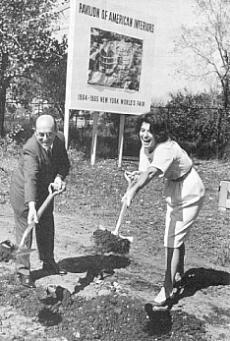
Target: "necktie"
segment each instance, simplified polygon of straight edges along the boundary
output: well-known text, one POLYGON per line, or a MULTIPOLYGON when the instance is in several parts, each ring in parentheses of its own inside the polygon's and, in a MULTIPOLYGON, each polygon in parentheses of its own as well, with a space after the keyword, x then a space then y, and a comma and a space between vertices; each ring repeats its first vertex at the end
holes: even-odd
POLYGON ((47 152, 47 155, 50 161, 52 158, 52 152, 50 147, 46 152, 47 152))

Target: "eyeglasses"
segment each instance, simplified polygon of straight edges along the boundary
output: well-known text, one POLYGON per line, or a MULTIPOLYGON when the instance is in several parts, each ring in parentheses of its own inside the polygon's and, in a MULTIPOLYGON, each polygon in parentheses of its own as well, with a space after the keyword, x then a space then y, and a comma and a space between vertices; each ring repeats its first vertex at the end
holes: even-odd
POLYGON ((53 132, 44 133, 42 132, 36 132, 36 135, 41 138, 48 137, 46 138, 50 138, 54 136, 56 134, 53 132))

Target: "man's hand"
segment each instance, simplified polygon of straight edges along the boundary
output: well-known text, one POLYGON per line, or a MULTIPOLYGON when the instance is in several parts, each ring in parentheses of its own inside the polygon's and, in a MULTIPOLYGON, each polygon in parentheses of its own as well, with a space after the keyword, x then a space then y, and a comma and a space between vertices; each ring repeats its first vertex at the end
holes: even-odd
POLYGON ((66 183, 62 180, 60 176, 56 176, 56 177, 53 183, 52 182, 52 187, 55 191, 62 192, 66 189, 66 183))
POLYGON ((34 223, 38 223, 37 211, 36 210, 35 206, 35 202, 29 202, 29 209, 27 218, 27 222, 29 225, 34 223))

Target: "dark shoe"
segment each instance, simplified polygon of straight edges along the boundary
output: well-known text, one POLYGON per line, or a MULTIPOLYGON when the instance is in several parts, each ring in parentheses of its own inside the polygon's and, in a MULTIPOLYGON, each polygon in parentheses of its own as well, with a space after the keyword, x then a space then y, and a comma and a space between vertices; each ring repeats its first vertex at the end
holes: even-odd
POLYGON ((67 271, 63 268, 61 268, 55 261, 51 261, 49 262, 44 262, 43 265, 43 270, 47 272, 49 273, 47 274, 53 275, 51 274, 66 275, 67 273, 67 271))
POLYGON ((29 288, 36 288, 35 284, 30 275, 25 275, 21 273, 17 274, 19 275, 19 279, 21 284, 22 285, 29 288))

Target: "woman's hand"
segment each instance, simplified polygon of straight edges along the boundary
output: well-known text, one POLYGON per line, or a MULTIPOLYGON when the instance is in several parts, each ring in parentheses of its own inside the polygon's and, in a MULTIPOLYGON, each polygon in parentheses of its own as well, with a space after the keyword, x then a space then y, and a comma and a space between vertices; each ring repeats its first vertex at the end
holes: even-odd
POLYGON ((134 188, 136 183, 137 182, 139 177, 141 173, 140 171, 135 171, 131 172, 125 171, 124 175, 128 183, 128 188, 126 192, 121 201, 126 203, 127 207, 129 207, 136 193, 136 188, 134 188))
POLYGON ((141 173, 140 171, 135 171, 131 172, 127 171, 125 173, 125 177, 130 179, 131 184, 132 183, 135 183, 138 179, 141 173))

